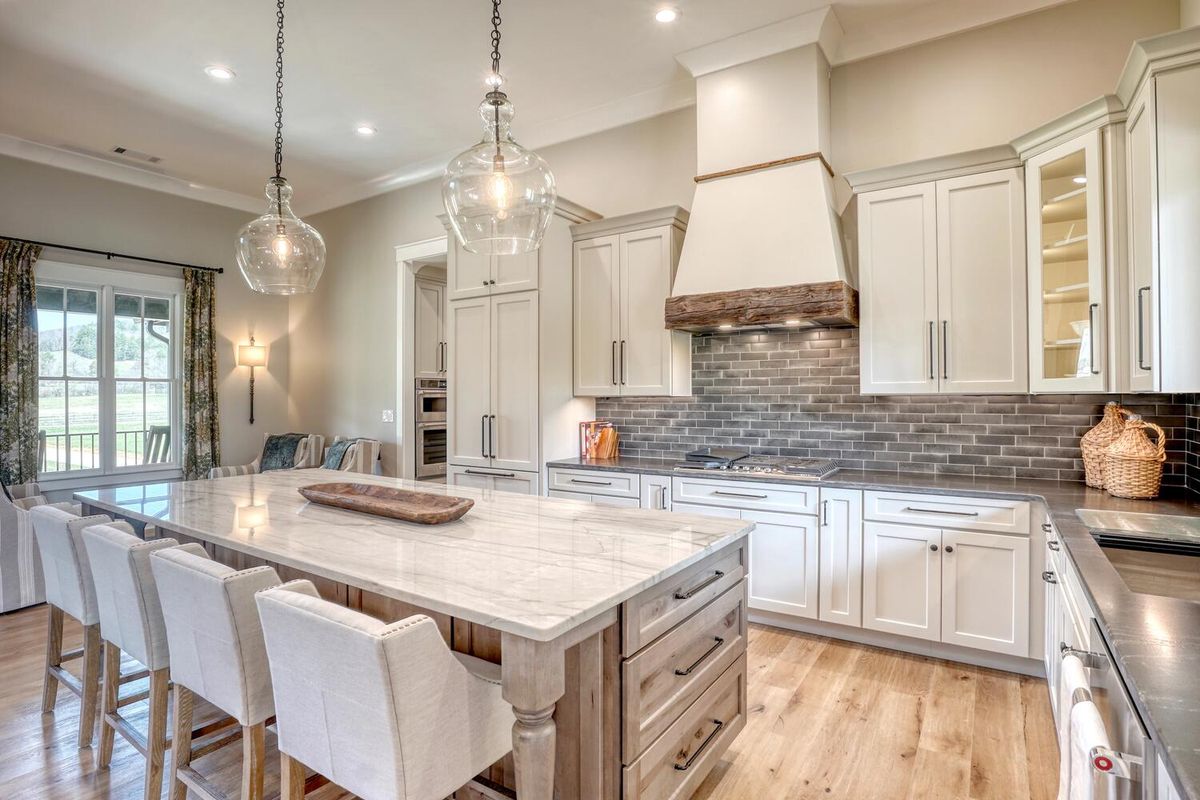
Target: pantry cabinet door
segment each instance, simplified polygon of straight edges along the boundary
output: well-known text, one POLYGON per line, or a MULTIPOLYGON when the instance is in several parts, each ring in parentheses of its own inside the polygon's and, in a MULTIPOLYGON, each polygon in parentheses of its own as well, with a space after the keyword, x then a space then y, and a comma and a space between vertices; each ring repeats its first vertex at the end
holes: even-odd
POLYGON ((934 393, 938 391, 936 339, 938 312, 937 283, 937 245, 934 183, 863 193, 859 198, 859 244, 861 323, 860 381, 862 394, 913 394, 934 393))
POLYGON ((431 281, 417 280, 415 284, 415 312, 414 367, 416 378, 442 378, 445 354, 443 349, 444 333, 443 328, 445 285, 431 281))
POLYGON ((493 467, 497 469, 537 472, 541 467, 539 463, 539 324, 537 291, 491 297, 490 335, 478 341, 490 345, 491 376, 490 381, 491 403, 487 448, 493 467))
POLYGON ((945 530, 942 535, 943 551, 942 563, 941 642, 1026 658, 1029 653, 1029 616, 1030 604, 1029 581, 1029 538, 1024 536, 945 530))
POLYGON ((1023 393, 1028 390, 1027 307, 1024 216, 1024 188, 1020 170, 1008 169, 938 181, 936 185, 938 277, 939 390, 944 393, 1023 393))
POLYGON ((521 254, 493 256, 491 268, 491 295, 538 289, 540 249, 521 254))
POLYGON ((491 301, 487 296, 451 303, 449 313, 449 371, 447 375, 447 421, 448 463, 452 465, 486 467, 491 465, 487 447, 487 418, 491 411, 490 343, 491 317, 491 301))
POLYGON ((573 268, 574 272, 574 395, 579 396, 615 396, 620 393, 618 367, 620 289, 619 284, 619 236, 613 235, 577 242, 574 246, 573 268))
POLYGON ((757 524, 750 537, 749 607, 813 620, 818 617, 818 540, 817 519, 811 516, 749 511, 741 511, 741 519, 757 524))
POLYGON ((665 396, 671 393, 672 341, 664 321, 664 302, 671 292, 671 266, 672 226, 663 226, 647 230, 621 234, 619 240, 619 326, 618 370, 621 394, 637 396, 665 396))
POLYGON ((819 519, 819 620, 857 627, 862 625, 862 537, 863 533, 862 492, 858 490, 822 488, 820 492, 819 519))
POLYGON ((936 528, 868 522, 864 526, 863 549, 863 628, 934 641, 939 641, 941 622, 940 606, 941 594, 941 547, 942 531, 936 528))

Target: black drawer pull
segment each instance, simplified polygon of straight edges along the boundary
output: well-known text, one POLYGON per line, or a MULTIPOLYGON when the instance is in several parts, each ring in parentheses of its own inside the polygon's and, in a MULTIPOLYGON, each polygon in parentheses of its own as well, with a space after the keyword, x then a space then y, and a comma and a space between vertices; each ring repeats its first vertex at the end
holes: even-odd
POLYGON ((588 480, 584 479, 570 478, 569 481, 574 484, 579 484, 599 486, 611 486, 613 482, 609 481, 588 480))
POLYGON ((674 764, 674 769, 678 771, 687 771, 708 747, 722 729, 724 724, 721 720, 712 720, 715 727, 701 744, 688 758, 682 765, 678 763, 674 764))
POLYGON ((676 668, 673 673, 677 676, 688 676, 714 653, 718 649, 723 645, 725 640, 720 637, 714 637, 714 644, 694 662, 685 669, 676 668))
POLYGON ((724 577, 725 573, 718 570, 711 576, 693 588, 686 591, 676 591, 674 594, 674 599, 679 600, 686 600, 691 598, 710 585, 724 577))
POLYGON ((955 516, 972 517, 976 517, 980 516, 980 512, 964 512, 936 509, 932 509, 913 507, 906 507, 902 510, 906 512, 955 516))
POLYGON ((734 492, 721 490, 714 490, 712 494, 720 496, 754 499, 767 499, 768 495, 767 494, 734 492))

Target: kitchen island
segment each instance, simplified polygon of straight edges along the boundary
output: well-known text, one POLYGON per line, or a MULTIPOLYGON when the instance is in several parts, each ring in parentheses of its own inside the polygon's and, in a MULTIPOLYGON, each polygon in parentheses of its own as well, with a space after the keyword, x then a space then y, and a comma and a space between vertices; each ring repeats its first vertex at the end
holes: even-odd
POLYGON ((746 540, 753 523, 633 509, 604 509, 585 503, 355 474, 353 481, 470 498, 476 505, 461 520, 437 526, 423 526, 311 504, 296 490, 316 483, 347 480, 346 472, 295 470, 200 481, 93 490, 75 494, 86 508, 157 528, 158 535, 202 543, 214 558, 238 567, 269 563, 285 578, 311 577, 326 598, 393 620, 417 611, 432 615, 454 648, 500 662, 504 696, 515 708, 513 768, 497 767, 491 776, 499 783, 512 783, 522 799, 687 796, 745 724, 745 609, 746 540))

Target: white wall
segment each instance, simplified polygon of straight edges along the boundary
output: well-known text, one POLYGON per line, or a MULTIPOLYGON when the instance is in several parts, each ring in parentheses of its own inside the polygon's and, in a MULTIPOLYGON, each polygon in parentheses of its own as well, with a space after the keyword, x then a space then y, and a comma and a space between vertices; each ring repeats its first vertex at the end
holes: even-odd
POLYGON ((1177 29, 1180 18, 1179 0, 1081 0, 1068 4, 833 69, 831 79, 832 111, 832 164, 839 174, 1002 144, 1097 97, 1112 93, 1134 40, 1177 29))
POLYGON ((1200 25, 1200 0, 1181 0, 1180 7, 1180 28, 1186 28, 1200 25))
MULTIPOLYGON (((376 438, 385 443, 383 468, 387 474, 397 474, 397 459, 402 457, 396 441, 394 424, 380 421, 383 409, 396 409, 397 274, 394 247, 445 234, 437 215, 443 213, 439 181, 434 179, 307 218, 324 235, 330 258, 317 293, 291 300, 289 327, 291 343, 291 428, 298 430, 376 438)), ((608 217, 671 204, 690 207, 696 158, 694 109, 689 108, 581 139, 538 150, 554 170, 560 195, 608 217)))
MULTIPOLYGON (((263 431, 282 432, 288 425, 286 402, 288 381, 287 300, 253 294, 243 281, 234 258, 234 242, 237 231, 251 214, 16 159, 0 156, 0 234, 226 268, 217 280, 217 334, 222 460, 228 464, 248 463, 260 450, 263 431), (248 370, 235 367, 235 344, 246 343, 251 332, 269 348, 269 367, 256 371, 256 425, 248 425, 248 370)), ((45 259, 165 274, 180 274, 175 270, 136 266, 136 262, 118 262, 47 249, 45 259)))

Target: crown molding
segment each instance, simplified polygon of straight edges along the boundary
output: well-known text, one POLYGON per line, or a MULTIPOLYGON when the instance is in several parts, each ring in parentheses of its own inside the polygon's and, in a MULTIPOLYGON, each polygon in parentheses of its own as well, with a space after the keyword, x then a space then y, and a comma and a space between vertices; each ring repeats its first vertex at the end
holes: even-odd
POLYGON ((920 160, 902 164, 845 173, 843 177, 855 193, 905 186, 917 183, 1022 166, 1022 162, 1014 147, 1009 144, 991 147, 920 160))
POLYGON ((0 155, 11 157, 141 188, 170 194, 188 199, 254 213, 261 212, 264 204, 262 200, 226 190, 204 186, 186 180, 58 147, 41 144, 6 134, 0 134, 0 155))
POLYGON ((818 44, 831 64, 836 63, 844 34, 840 23, 830 5, 806 13, 688 50, 676 55, 676 60, 695 78, 717 71, 753 61, 812 44, 818 44))

